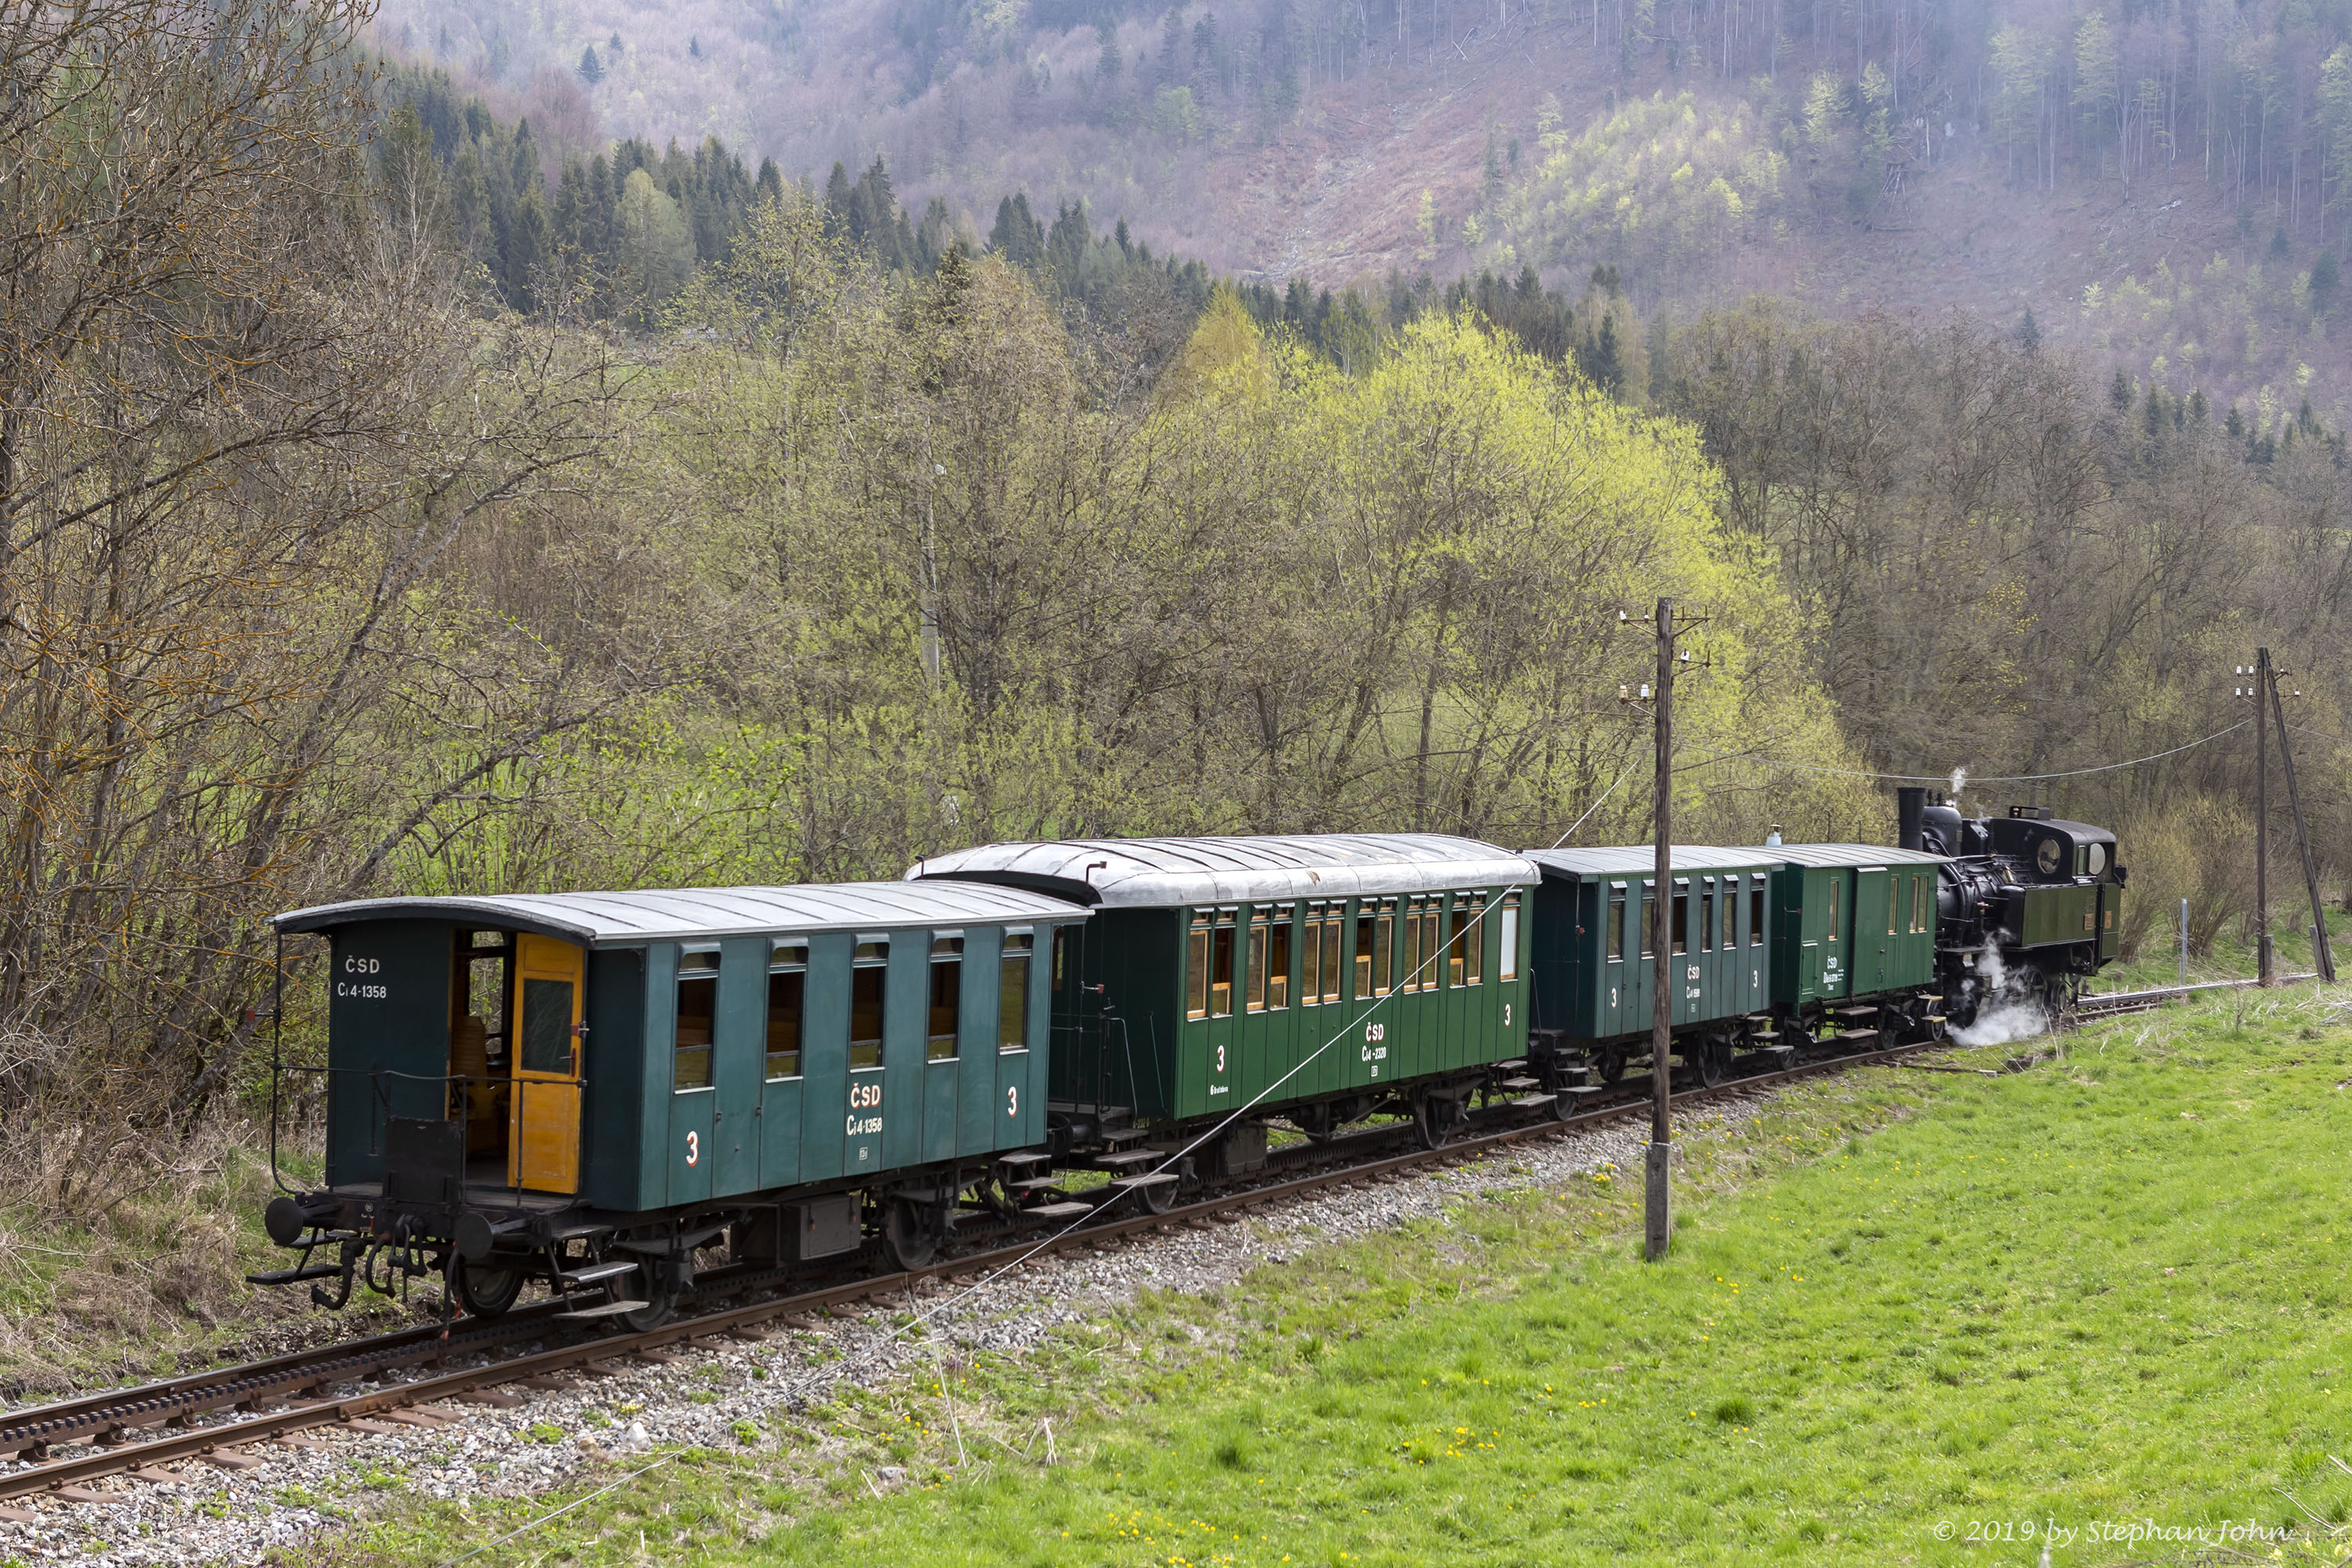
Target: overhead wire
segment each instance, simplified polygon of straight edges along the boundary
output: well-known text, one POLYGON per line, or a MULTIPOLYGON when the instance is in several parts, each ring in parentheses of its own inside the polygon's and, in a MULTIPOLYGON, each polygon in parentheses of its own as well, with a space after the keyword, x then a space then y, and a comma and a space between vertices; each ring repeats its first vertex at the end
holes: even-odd
MULTIPOLYGON (((2126 761, 2058 772, 2019 775, 1964 775, 1968 783, 1979 784, 2029 783, 2076 777, 2137 766, 2188 752, 2223 738, 2254 722, 2248 718, 2207 736, 2159 752, 2126 761)), ((1936 775, 1907 775, 1831 767, 1790 760, 1741 753, 1718 753, 1696 759, 1697 763, 1737 762, 1838 775, 1904 783, 1941 784, 1953 778, 1952 773, 1936 775)))

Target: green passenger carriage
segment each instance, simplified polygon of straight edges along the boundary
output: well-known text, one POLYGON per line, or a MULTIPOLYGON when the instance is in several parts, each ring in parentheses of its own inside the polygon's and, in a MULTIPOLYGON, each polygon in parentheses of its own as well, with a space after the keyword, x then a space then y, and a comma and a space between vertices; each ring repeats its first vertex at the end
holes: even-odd
POLYGON ((1245 1108, 1248 1113, 1207 1151, 1211 1170, 1225 1173, 1263 1161, 1265 1117, 1278 1114, 1317 1137, 1378 1110, 1411 1112, 1430 1138, 1442 1138, 1472 1100, 1502 1085, 1495 1069, 1523 1057, 1528 1029, 1528 968, 1536 868, 1525 858, 1479 841, 1442 835, 1393 834, 1066 841, 994 845, 928 859, 908 874, 1030 888, 1093 910, 1087 927, 1068 932, 1055 959, 1053 1107, 1057 1148, 1066 1152, 1130 1126, 1172 1145, 1245 1108))
POLYGON ((997 1155, 1037 1142, 1045 1128, 1049 946, 1084 910, 1019 888, 886 883, 661 891, 372 900, 281 915, 280 933, 324 932, 332 945, 324 1085, 329 1152, 322 1186, 273 1202, 271 1234, 305 1258, 286 1279, 338 1279, 346 1298, 355 1268, 415 1274, 437 1268, 475 1310, 500 1310, 534 1275, 563 1292, 602 1289, 580 1312, 657 1320, 716 1246, 734 1263, 776 1265, 857 1249, 876 1232, 903 1258, 944 1240, 960 1194, 992 1179, 997 1155))
MULTIPOLYGON (((1544 878, 1536 896, 1532 1059, 1575 1084, 1580 1070, 1612 1083, 1632 1058, 1647 1056, 1653 1023, 1655 888, 1654 850, 1648 846, 1528 851, 1544 878)), ((1708 1084, 1717 1081, 1741 1043, 1775 1049, 1767 1039, 1743 1039, 1748 1020, 1769 1014, 1775 934, 1769 902, 1771 881, 1782 863, 1776 850, 1680 846, 1671 848, 1670 972, 1674 975, 1669 1020, 1678 1049, 1708 1084)))

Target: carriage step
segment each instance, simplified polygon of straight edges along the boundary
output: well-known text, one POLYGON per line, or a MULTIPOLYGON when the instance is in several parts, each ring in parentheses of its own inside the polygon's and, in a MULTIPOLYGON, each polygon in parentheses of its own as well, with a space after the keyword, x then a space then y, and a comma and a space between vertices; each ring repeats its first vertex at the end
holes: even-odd
POLYGON ((1872 1017, 1877 1015, 1879 1008, 1874 1005, 1853 1005, 1831 1009, 1832 1015, 1841 1017, 1872 1017))
POLYGON ((1180 1179, 1174 1172, 1160 1171, 1114 1179, 1105 1185, 1109 1188, 1119 1189, 1140 1188, 1168 1183, 1175 1183, 1180 1179))
POLYGON ((1541 1088, 1541 1080, 1538 1078, 1527 1076, 1516 1076, 1501 1079, 1500 1087, 1506 1090, 1521 1091, 1541 1088))
POLYGON ((1145 1129, 1125 1127, 1105 1131, 1100 1135, 1100 1141, 1107 1146, 1116 1150, 1143 1140, 1149 1135, 1145 1129))
POLYGON ((1526 1068, 1528 1065, 1527 1058, 1516 1058, 1492 1064, 1496 1070, 1509 1072, 1526 1068))
POLYGON ((1557 1103, 1556 1096, 1547 1093, 1533 1093, 1514 1097, 1508 1103, 1517 1108, 1528 1109, 1551 1106, 1557 1103))
POLYGON ((1753 1040, 1771 1040, 1780 1038, 1783 1031, 1769 1029, 1759 1030, 1750 1029, 1748 1037, 1753 1040))
POLYGON ((1056 1203, 1022 1209, 1018 1212, 1023 1217, 1049 1220, 1077 1216, 1093 1213, 1096 1205, 1087 1203, 1073 1201, 1056 1203))
POLYGON ((560 1285, 566 1289, 579 1289, 636 1270, 639 1266, 635 1260, 598 1263, 574 1271, 562 1273, 558 1277, 560 1285))
POLYGON ((593 1224, 580 1224, 551 1232, 550 1239, 559 1245, 572 1240, 614 1234, 614 1226, 593 1224))
POLYGON ((1559 1092, 1575 1096, 1587 1096, 1601 1094, 1607 1092, 1606 1087, 1599 1085, 1587 1084, 1570 1086, 1559 1092))
POLYGON ((554 1314, 555 1320, 562 1321, 578 1321, 598 1320, 645 1309, 649 1303, 640 1300, 620 1300, 606 1302, 554 1314))
POLYGON ((1060 1177, 1049 1176, 1025 1178, 1013 1181, 1004 1184, 1008 1190, 1026 1195, 1054 1188, 1062 1184, 1060 1177))
POLYGON ((1095 1168, 1108 1170, 1123 1170, 1164 1158, 1164 1152, 1151 1149, 1140 1149, 1112 1152, 1095 1157, 1090 1163, 1095 1168))
POLYGON ((1832 1038, 1840 1046, 1861 1046, 1874 1043, 1879 1038, 1881 1031, 1874 1029, 1860 1029, 1842 1032, 1832 1038))
POLYGON ((273 1286, 334 1278, 343 1272, 340 1265, 311 1264, 287 1269, 249 1274, 245 1277, 247 1283, 260 1286, 273 1286))
POLYGON ((1042 1164, 1050 1164, 1055 1157, 1050 1152, 1031 1150, 1002 1153, 996 1159, 1000 1165, 1025 1168, 1042 1164))

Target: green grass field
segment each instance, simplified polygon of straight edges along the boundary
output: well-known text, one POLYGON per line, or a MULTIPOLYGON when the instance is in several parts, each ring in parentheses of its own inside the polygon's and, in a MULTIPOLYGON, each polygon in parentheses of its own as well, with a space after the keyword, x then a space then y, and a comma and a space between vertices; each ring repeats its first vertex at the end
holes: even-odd
MULTIPOLYGON (((1694 1139, 1672 1259, 1637 1260, 1638 1174, 1464 1204, 1447 1222, 1267 1265, 1217 1299, 1158 1298, 1059 1337, 1044 1356, 956 1370, 954 1423, 934 1384, 814 1412, 755 1452, 693 1454, 479 1559, 488 1562, 1120 1565, 1816 1562, 2032 1564, 2048 1539, 2053 1563, 2338 1560, 2329 1522, 2351 1516, 2352 1401, 2352 1348, 2343 1341, 2346 1157, 2352 1140, 2352 1000, 2305 989, 2120 1020, 2065 1040, 2061 1058, 2013 1075, 1880 1069, 1804 1087, 1743 1128, 1694 1139), (2107 1532, 2228 1529, 2215 1548, 2107 1532), (908 1468, 906 1487, 876 1497, 870 1479, 887 1463, 908 1468), (2245 1540, 2246 1523, 2296 1535, 2245 1540), (1049 1419, 1059 1463, 1042 1463, 1049 1419)), ((442 1561, 533 1516, 531 1508, 453 1510, 409 1501, 339 1546, 339 1560, 442 1561)), ((1990 1065, 2012 1047, 1945 1062, 1990 1065)))

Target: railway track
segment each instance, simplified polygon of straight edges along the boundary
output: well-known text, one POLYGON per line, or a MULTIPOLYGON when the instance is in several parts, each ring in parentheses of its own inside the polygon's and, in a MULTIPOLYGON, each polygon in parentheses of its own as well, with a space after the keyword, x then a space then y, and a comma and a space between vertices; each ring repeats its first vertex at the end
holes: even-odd
MULTIPOLYGON (((2074 1010, 2077 1018, 2086 1020, 2151 1010, 2168 1001, 2183 999, 2203 993, 2256 988, 2261 984, 2257 979, 2235 979, 2138 991, 2087 994, 2078 999, 2074 1010)), ((2278 975, 2274 984, 2282 985, 2316 978, 2309 972, 2278 975)))
MULTIPOLYGON (((163 1467, 194 1463, 241 1470, 264 1462, 248 1448, 302 1444, 301 1433, 324 1429, 377 1435, 438 1426, 459 1416, 446 1402, 509 1407, 527 1402, 510 1388, 566 1389, 617 1373, 613 1362, 662 1363, 668 1350, 698 1340, 764 1338, 761 1324, 853 1311, 859 1301, 902 1299, 1103 1240, 1164 1230, 1430 1166, 1456 1164, 1525 1142, 1570 1134, 1649 1113, 1650 1098, 1642 1093, 1584 1108, 1567 1119, 1494 1126, 1509 1107, 1476 1113, 1467 1130, 1437 1149, 1399 1148, 1406 1134, 1383 1129, 1283 1151, 1292 1166, 1261 1182, 1154 1213, 1131 1205, 1045 1237, 1027 1237, 914 1269, 778 1286, 769 1275, 714 1275, 698 1296, 714 1303, 765 1290, 762 1299, 722 1306, 644 1331, 595 1333, 553 1321, 565 1303, 546 1300, 490 1320, 462 1318, 129 1388, 102 1391, 0 1415, 0 1456, 16 1455, 20 1468, 0 1472, 0 1500, 46 1497, 76 1503, 113 1502, 122 1494, 91 1490, 87 1483, 117 1476, 158 1482, 185 1479, 163 1467)), ((1948 1047, 1932 1040, 1848 1054, 1825 1051, 1791 1068, 1675 1092, 1679 1108, 1948 1047)), ((44 1516, 0 1507, 0 1519, 32 1523, 44 1516)))

